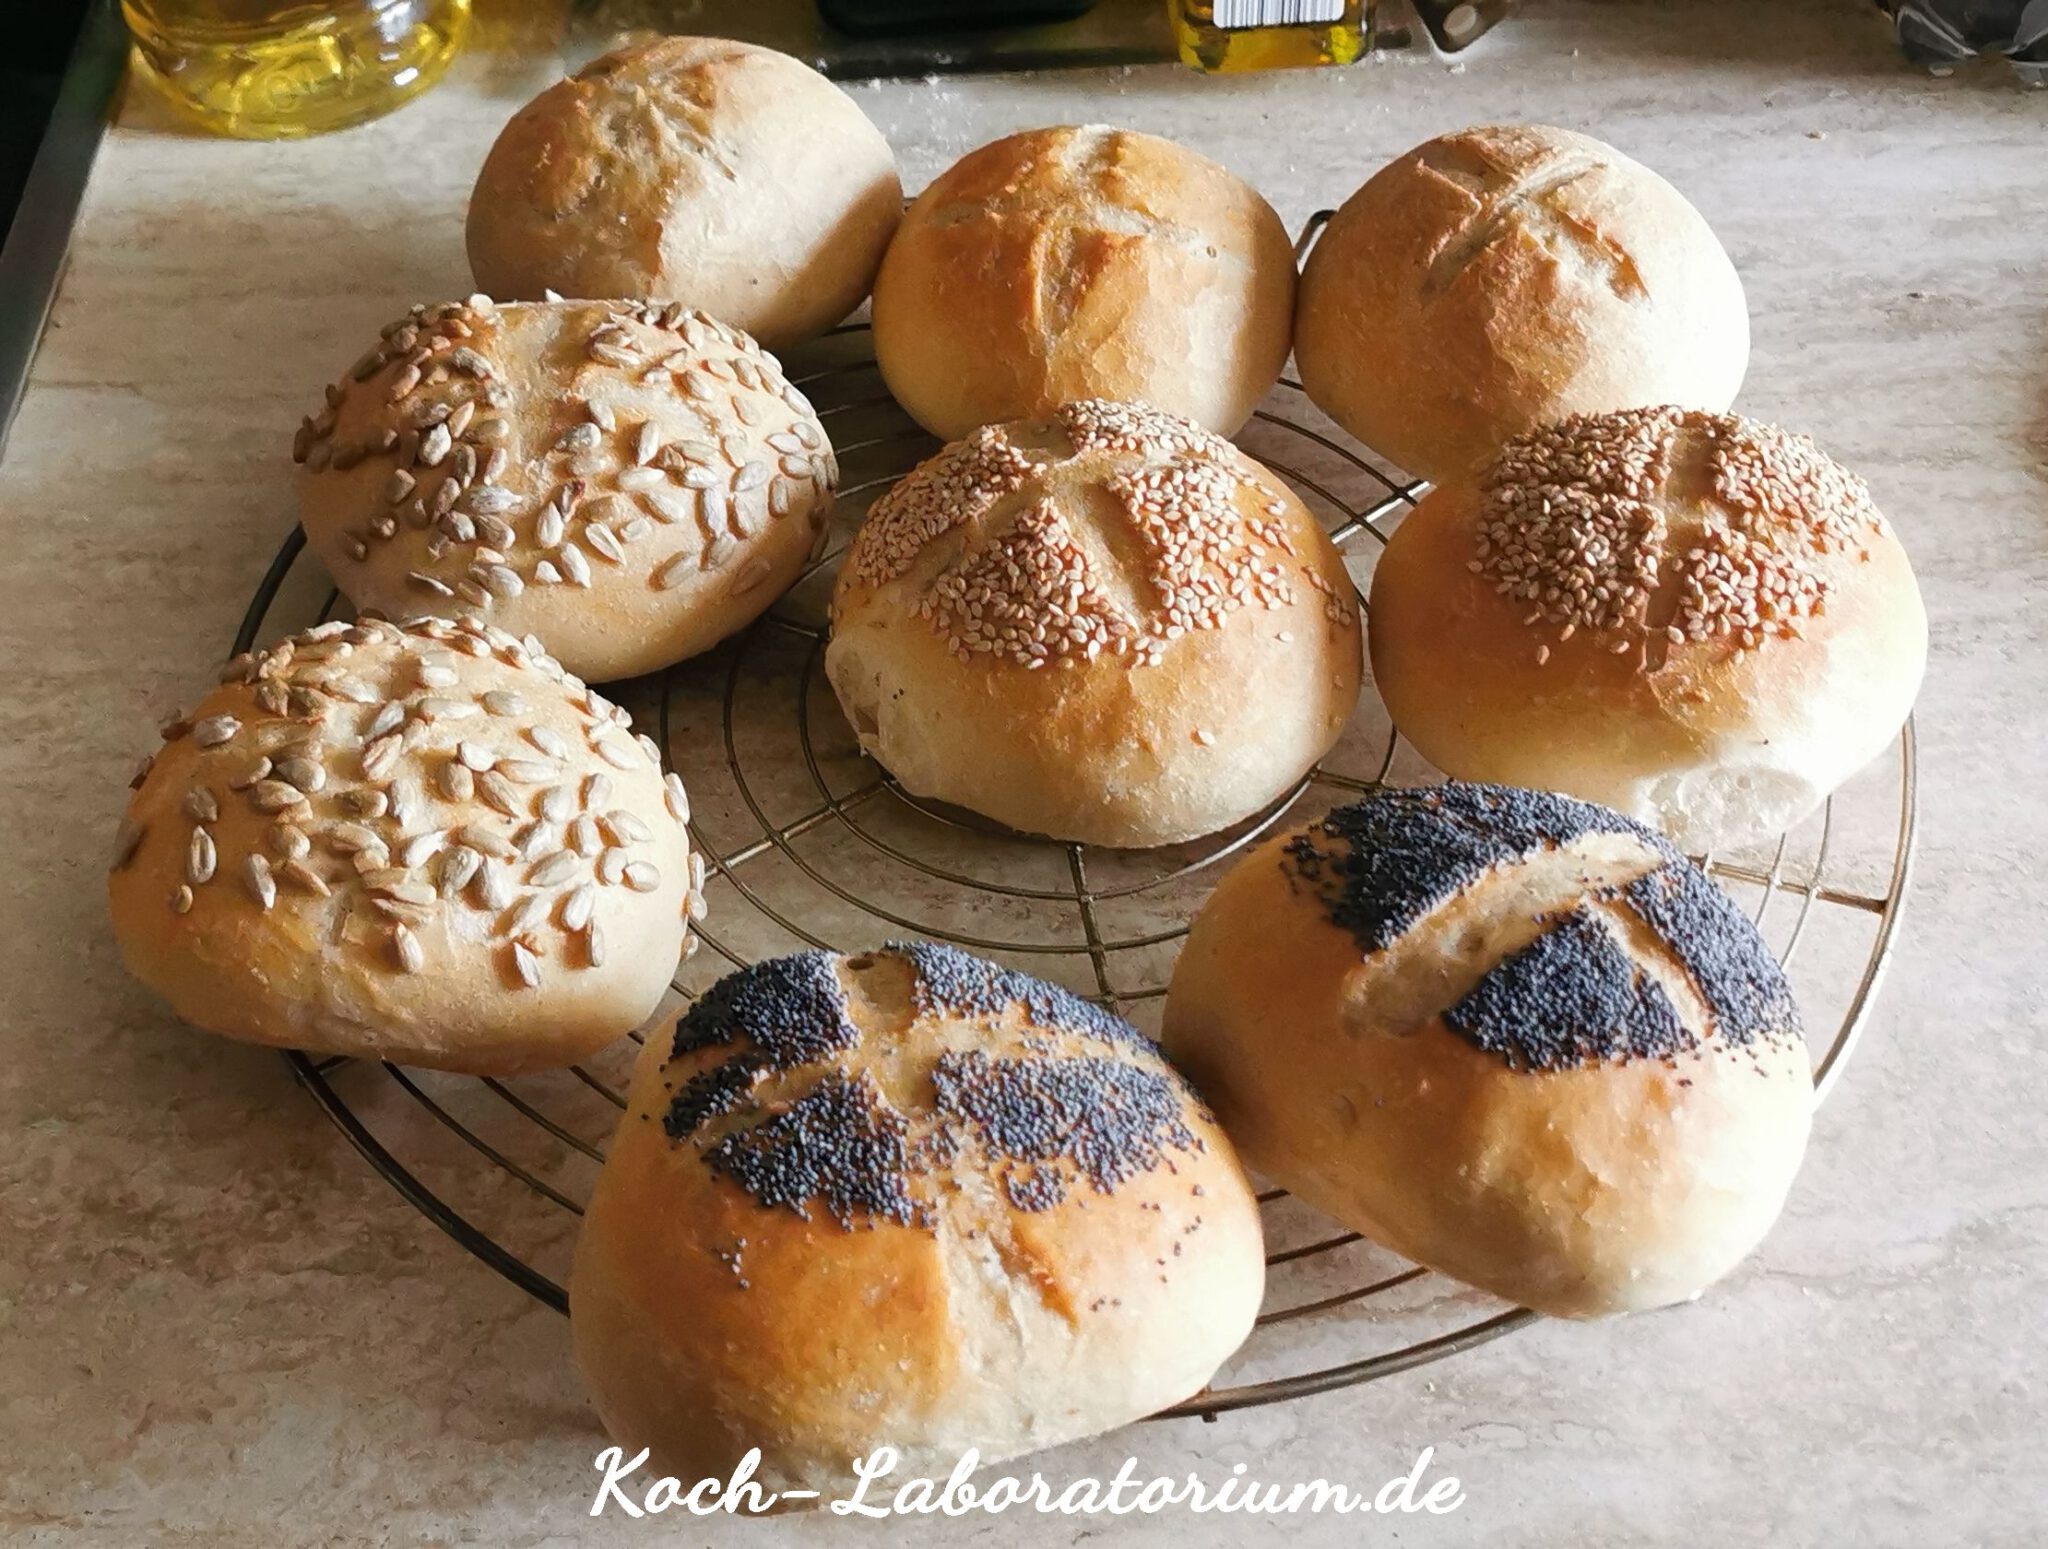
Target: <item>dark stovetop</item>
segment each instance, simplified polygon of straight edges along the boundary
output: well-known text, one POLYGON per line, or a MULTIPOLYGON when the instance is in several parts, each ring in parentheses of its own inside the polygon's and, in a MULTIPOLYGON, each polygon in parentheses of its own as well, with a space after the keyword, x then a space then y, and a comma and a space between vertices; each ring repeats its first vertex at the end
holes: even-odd
POLYGON ((0 454, 5 444, 63 262, 78 205, 126 54, 125 37, 114 0, 41 0, 11 8, 6 54, 0 57, 0 454))
POLYGON ((20 8, 24 14, 9 18, 7 54, 0 61, 0 241, 12 223, 28 173, 55 104, 62 79, 89 5, 89 0, 42 0, 20 8))

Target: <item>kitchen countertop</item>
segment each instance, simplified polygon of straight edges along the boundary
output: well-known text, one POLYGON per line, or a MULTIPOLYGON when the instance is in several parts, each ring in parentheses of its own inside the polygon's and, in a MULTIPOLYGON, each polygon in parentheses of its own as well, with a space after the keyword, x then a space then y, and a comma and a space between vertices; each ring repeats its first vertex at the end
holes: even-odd
MULTIPOLYGON (((2033 1545, 2048 1510, 2041 1353, 2048 1345, 2048 1038, 2035 941, 2048 921, 2048 715, 2048 102, 1994 71, 1933 81, 1903 66, 1868 5, 1800 0, 1777 7, 1556 1, 1529 9, 1457 69, 1423 55, 1371 61, 1348 72, 1204 82, 1174 67, 856 86, 917 187, 970 145, 1034 123, 1105 119, 1176 137, 1232 165, 1296 224, 1414 141, 1470 121, 1539 119, 1597 132, 1671 176, 1718 228, 1746 279, 1756 328, 1745 410, 1807 429, 1868 478, 1919 565, 1934 633, 1919 725, 1921 820, 1917 874, 1896 956, 1860 1052, 1825 1110, 1786 1218, 1756 1257, 1697 1306, 1599 1326, 1551 1324, 1370 1386, 1232 1416, 1142 1427, 1037 1460, 1056 1479, 1110 1471, 1130 1452, 1145 1473, 1378 1482, 1430 1444, 1468 1496, 1456 1515, 1391 1522, 1296 1519, 1302 1543, 2033 1545)), ((8 990, 0 1082, 0 1537, 11 1543, 268 1546, 380 1542, 566 1546, 662 1532, 679 1541, 828 1542, 846 1523, 592 1523, 594 1430, 557 1317, 469 1258, 398 1198, 317 1114, 275 1055, 187 1034, 122 974, 105 916, 102 865, 127 775, 165 710, 197 697, 290 520, 289 433, 321 384, 409 301, 466 292, 460 217, 474 168, 503 118, 550 72, 554 31, 496 23, 451 80, 409 110, 353 133, 295 144, 243 145, 171 133, 155 105, 131 98, 98 163, 71 264, 0 481, 8 544, 0 624, 17 676, 0 688, 0 780, 14 838, 0 939, 8 990)), ((878 1531, 1003 1547, 1093 1535, 1198 1549, 1240 1541, 1246 1526, 1176 1512, 1048 1526, 1021 1514, 878 1531)))

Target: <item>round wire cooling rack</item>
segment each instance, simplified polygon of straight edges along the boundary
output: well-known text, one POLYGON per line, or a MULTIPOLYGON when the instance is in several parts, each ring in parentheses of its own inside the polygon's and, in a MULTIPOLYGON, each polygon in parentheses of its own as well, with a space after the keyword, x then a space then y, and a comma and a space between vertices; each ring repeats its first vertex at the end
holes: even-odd
MULTIPOLYGON (((768 615, 711 654, 612 691, 647 724, 692 795, 691 839, 707 860, 709 913, 673 987, 687 1001, 732 967, 808 945, 853 952, 905 934, 946 940, 1066 984, 1152 1030, 1186 923, 1224 861, 1283 820, 1300 821, 1380 785, 1436 778, 1398 738, 1370 693, 1334 752, 1270 809, 1217 837, 1164 851, 1120 852, 1020 835, 907 793, 861 753, 821 674, 830 583, 847 537, 870 501, 935 446, 883 392, 860 324, 822 342, 815 365, 795 373, 832 435, 844 472, 839 512, 808 572, 768 615)), ((406 1199, 462 1246, 548 1306, 567 1311, 563 1280, 578 1218, 624 1101, 639 1034, 566 1071, 499 1081, 289 1053, 290 1068, 344 1135, 406 1199)), ((1207 1417, 1381 1378, 1498 1338, 1538 1316, 1396 1259, 1272 1189, 1260 1194, 1269 1249, 1268 1298, 1253 1335, 1216 1385, 1161 1415, 1207 1417)), ((1815 818, 1755 853, 1697 858, 1745 906, 1787 968, 1816 1037, 1815 1082, 1824 1099, 1861 1034, 1892 949, 1909 875, 1916 808, 1914 738, 1909 723, 1890 758, 1831 799, 1815 818)), ((1425 487, 1383 471, 1326 425, 1288 379, 1238 438, 1324 520, 1360 584, 1378 548, 1425 487)), ((341 601, 293 531, 260 585, 234 642, 235 652, 329 616, 341 601)))

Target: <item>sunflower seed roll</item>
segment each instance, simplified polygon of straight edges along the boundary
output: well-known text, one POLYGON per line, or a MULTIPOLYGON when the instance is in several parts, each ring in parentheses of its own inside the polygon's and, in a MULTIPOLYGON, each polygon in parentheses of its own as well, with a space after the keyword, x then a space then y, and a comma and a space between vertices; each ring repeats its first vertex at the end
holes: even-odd
POLYGON ((329 623, 230 664, 219 689, 164 728, 164 744, 143 771, 121 826, 109 885, 115 930, 130 970, 198 1028, 253 1042, 495 1075, 567 1064, 632 1029, 655 1011, 685 946, 688 916, 702 909, 682 787, 620 709, 567 673, 533 642, 470 620, 421 619, 398 625, 374 619, 329 623))
POLYGON ((748 336, 680 305, 584 302, 508 303, 476 295, 463 302, 416 308, 386 329, 299 429, 294 446, 307 539, 357 606, 393 615, 475 613, 516 634, 537 633, 571 672, 598 681, 644 673, 699 653, 759 616, 798 575, 830 514, 838 463, 808 400, 748 336))

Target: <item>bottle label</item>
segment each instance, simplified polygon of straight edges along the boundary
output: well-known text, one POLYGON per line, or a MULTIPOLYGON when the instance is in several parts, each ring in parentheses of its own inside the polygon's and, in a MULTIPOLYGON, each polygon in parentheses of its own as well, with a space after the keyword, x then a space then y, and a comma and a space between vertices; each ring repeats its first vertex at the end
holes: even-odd
POLYGON ((1214 24, 1222 30, 1236 30, 1273 26, 1290 26, 1335 23, 1343 20, 1346 0, 1214 0, 1214 24))

